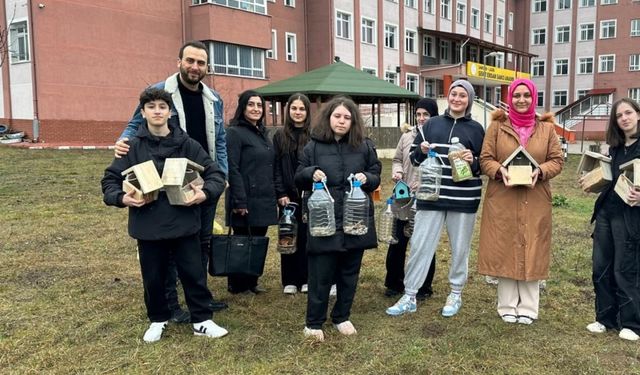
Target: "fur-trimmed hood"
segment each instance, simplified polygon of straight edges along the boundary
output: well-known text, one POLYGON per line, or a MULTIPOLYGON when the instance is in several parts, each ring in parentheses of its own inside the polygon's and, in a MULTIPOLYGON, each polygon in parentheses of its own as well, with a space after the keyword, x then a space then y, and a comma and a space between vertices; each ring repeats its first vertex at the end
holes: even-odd
MULTIPOLYGON (((491 120, 493 121, 506 122, 508 118, 507 113, 502 109, 497 109, 491 113, 491 120)), ((536 116, 539 121, 555 123, 554 116, 553 112, 547 112, 541 115, 536 115, 536 116)))
POLYGON ((415 130, 415 127, 405 122, 400 127, 401 133, 405 133, 410 132, 415 130))

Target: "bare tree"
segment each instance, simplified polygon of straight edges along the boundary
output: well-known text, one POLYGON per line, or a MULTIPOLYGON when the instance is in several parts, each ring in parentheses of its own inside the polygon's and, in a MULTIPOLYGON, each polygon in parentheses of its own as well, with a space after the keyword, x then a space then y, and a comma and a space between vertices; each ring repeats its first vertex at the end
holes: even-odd
POLYGON ((13 11, 10 20, 3 25, 0 22, 0 67, 5 65, 4 64, 8 59, 11 52, 11 47, 12 42, 10 38, 10 28, 13 21, 15 17, 16 11, 16 3, 14 3, 13 11))

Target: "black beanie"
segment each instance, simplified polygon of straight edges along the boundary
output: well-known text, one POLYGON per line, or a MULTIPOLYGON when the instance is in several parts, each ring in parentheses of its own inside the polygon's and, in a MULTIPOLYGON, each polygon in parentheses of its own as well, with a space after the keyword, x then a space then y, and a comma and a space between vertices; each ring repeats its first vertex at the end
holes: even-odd
POLYGON ((430 117, 434 117, 439 115, 438 111, 438 107, 436 101, 432 99, 428 98, 423 98, 418 101, 415 106, 415 111, 419 108, 425 109, 430 115, 430 117))

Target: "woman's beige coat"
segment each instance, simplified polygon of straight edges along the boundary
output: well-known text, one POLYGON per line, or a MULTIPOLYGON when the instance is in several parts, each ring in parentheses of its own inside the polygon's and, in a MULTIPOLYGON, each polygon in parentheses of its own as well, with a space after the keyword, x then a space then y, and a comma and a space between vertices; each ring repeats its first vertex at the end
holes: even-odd
POLYGON ((502 181, 495 179, 502 163, 520 144, 519 138, 505 112, 501 110, 492 112, 492 121, 486 133, 480 157, 481 171, 490 178, 485 194, 482 211, 478 268, 480 274, 526 281, 546 279, 548 275, 550 256, 552 224, 552 196, 550 186, 550 180, 561 172, 564 162, 560 143, 554 129, 552 113, 536 119, 535 128, 527 145, 526 149, 540 166, 542 174, 534 188, 519 186, 507 188, 502 181))

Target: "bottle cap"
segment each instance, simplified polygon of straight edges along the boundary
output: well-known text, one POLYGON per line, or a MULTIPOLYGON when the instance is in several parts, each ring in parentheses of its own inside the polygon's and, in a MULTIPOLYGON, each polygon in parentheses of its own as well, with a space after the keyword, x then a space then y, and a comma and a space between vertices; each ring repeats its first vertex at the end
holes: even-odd
POLYGON ((389 205, 393 204, 393 200, 392 198, 388 198, 387 200, 387 204, 389 205))
POLYGON ((431 149, 429 152, 428 156, 430 157, 434 157, 434 159, 437 155, 438 154, 434 151, 436 150, 431 149))
POLYGON ((320 190, 324 189, 324 186, 322 182, 315 182, 313 187, 315 191, 316 190, 320 190))
POLYGON ((353 182, 353 187, 361 187, 361 182, 358 180, 354 179, 353 182))
POLYGON ((459 143, 459 138, 457 137, 453 137, 452 136, 451 141, 452 144, 459 143))

